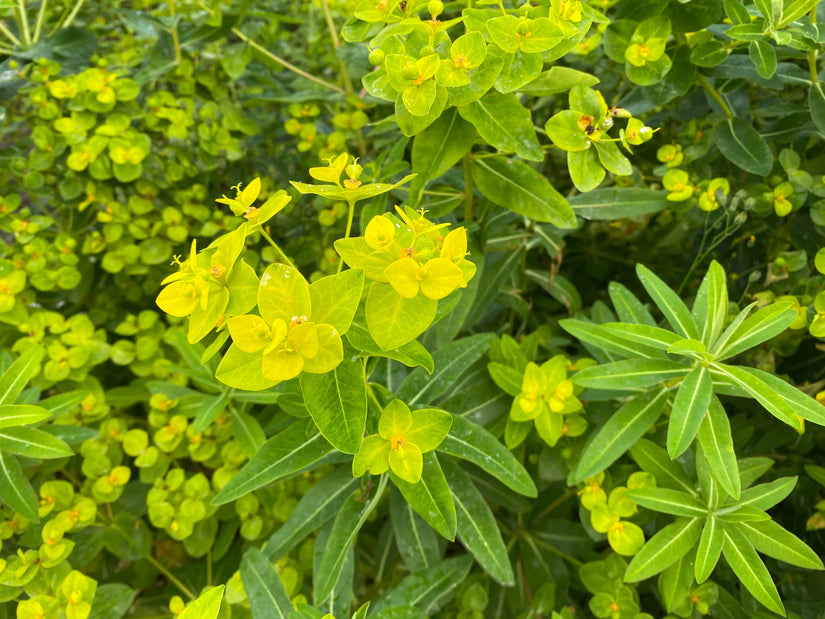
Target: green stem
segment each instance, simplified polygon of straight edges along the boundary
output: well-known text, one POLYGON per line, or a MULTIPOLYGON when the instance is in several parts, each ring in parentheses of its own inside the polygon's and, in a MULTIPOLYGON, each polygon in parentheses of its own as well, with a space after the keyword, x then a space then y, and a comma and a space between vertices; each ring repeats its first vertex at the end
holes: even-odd
POLYGON ((6 26, 4 22, 0 21, 0 32, 15 46, 22 46, 21 42, 6 26))
POLYGON ((464 165, 463 163, 465 185, 464 192, 464 219, 465 223, 471 223, 473 220, 474 196, 474 189, 471 165, 471 157, 469 153, 464 158, 464 165))
POLYGON ((306 72, 271 52, 254 41, 250 39, 242 32, 236 28, 232 28, 232 33, 255 49, 260 53, 281 65, 285 68, 297 74, 326 88, 334 91, 340 94, 347 95, 346 91, 336 85, 314 76, 306 72))
POLYGON ((697 81, 720 107, 727 118, 730 119, 734 117, 733 113, 718 91, 715 89, 701 73, 697 73, 697 81))
POLYGON ((176 577, 151 555, 147 555, 145 558, 160 572, 183 593, 191 600, 197 599, 193 592, 189 589, 176 577))
MULTIPOLYGON (((807 52, 807 57, 811 80, 813 84, 819 83, 817 67, 817 50, 814 49, 807 52)), ((810 23, 816 24, 818 3, 813 6, 810 12, 810 23)))
POLYGON ((78 1, 73 8, 71 12, 64 23, 62 24, 61 28, 66 28, 70 26, 73 22, 77 15, 85 0, 78 0, 78 1))
MULTIPOLYGON (((346 227, 344 239, 348 239, 351 233, 354 217, 354 211, 355 201, 348 201, 349 206, 347 222, 346 227)), ((337 272, 338 274, 342 271, 344 262, 343 261, 343 257, 340 257, 337 272)))
MULTIPOLYGON (((340 42, 335 24, 329 7, 328 0, 321 0, 321 4, 327 26, 335 51, 341 46, 340 42)), ((347 94, 353 94, 352 86, 348 71, 343 59, 339 58, 339 71, 347 94)))
POLYGON ((3 54, 10 55, 14 54, 14 50, 1 46, 0 47, 0 54, 3 54))
POLYGON ((30 35, 28 19, 24 0, 18 0, 18 6, 17 10, 18 16, 18 21, 21 31, 24 43, 26 47, 30 47, 32 44, 32 40, 30 35))
POLYGON ((294 264, 287 256, 279 246, 270 236, 267 232, 262 229, 260 231, 262 235, 269 243, 275 250, 278 258, 284 263, 294 268, 295 266, 294 264))
POLYGON ((211 549, 207 551, 207 586, 212 586, 213 572, 212 554, 211 549))
POLYGON ((41 0, 41 4, 38 13, 35 26, 33 37, 34 42, 39 41, 42 28, 43 21, 48 4, 48 0, 41 0))
MULTIPOLYGON (((172 36, 175 53, 175 60, 177 65, 180 66, 182 62, 182 53, 177 25, 176 21, 172 28, 171 34, 172 36)), ((176 15, 175 0, 169 0, 169 7, 170 15, 173 19, 176 15)))

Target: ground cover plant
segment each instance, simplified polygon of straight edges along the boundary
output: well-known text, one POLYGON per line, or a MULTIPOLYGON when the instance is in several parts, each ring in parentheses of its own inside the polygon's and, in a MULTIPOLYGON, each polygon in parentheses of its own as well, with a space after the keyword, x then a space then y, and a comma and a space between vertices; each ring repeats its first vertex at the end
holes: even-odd
POLYGON ((610 617, 821 617, 825 515, 825 95, 820 78, 825 26, 817 0, 532 0, 314 0, 0 1, 0 616, 23 619, 216 618, 610 617))

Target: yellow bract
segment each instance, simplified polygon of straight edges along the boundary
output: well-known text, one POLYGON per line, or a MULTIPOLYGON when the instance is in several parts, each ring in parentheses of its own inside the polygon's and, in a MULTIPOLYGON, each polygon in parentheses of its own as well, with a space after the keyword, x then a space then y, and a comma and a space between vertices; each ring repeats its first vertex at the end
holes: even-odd
POLYGON ((387 218, 380 216, 371 219, 365 231, 365 239, 368 246, 375 250, 381 250, 389 246, 393 241, 395 234, 395 225, 387 218))
POLYGON ((271 380, 284 381, 296 377, 304 369, 305 359, 313 359, 319 352, 319 341, 316 326, 312 323, 301 323, 291 328, 281 342, 270 352, 264 354, 262 369, 263 376, 271 380))
POLYGON ((428 261, 422 266, 413 258, 403 258, 387 266, 384 272, 385 277, 398 294, 406 298, 413 298, 417 296, 419 291, 431 299, 438 300, 445 297, 458 288, 466 286, 461 269, 452 262, 444 258, 434 258, 428 261))
POLYGON ((283 320, 278 319, 270 326, 261 317, 252 315, 231 317, 227 324, 233 341, 243 352, 254 353, 267 349, 273 349, 285 338, 287 327, 283 320))

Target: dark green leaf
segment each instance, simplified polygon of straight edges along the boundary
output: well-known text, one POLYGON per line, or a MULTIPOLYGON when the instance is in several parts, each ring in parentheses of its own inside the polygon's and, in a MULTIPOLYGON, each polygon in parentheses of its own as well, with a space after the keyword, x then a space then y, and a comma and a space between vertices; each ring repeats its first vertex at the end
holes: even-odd
POLYGON ((491 577, 504 586, 513 586, 514 576, 505 545, 495 518, 481 494, 464 471, 455 463, 447 459, 444 463, 447 479, 452 491, 457 513, 457 532, 461 541, 491 577))
POLYGON ((424 466, 421 480, 414 485, 399 478, 390 471, 390 476, 393 482, 413 509, 431 526, 440 534, 450 541, 454 540, 457 526, 455 506, 452 495, 437 458, 434 452, 424 453, 424 466))
POLYGON ((124 584, 116 583, 107 583, 98 586, 94 596, 90 613, 87 619, 120 619, 126 615, 132 604, 136 592, 130 587, 124 584))
POLYGON ((673 523, 665 527, 652 537, 633 558, 625 573, 624 578, 625 582, 637 582, 653 576, 681 558, 694 547, 700 535, 703 520, 699 518, 679 518, 673 523))
POLYGON ((22 470, 15 457, 0 450, 0 499, 13 510, 21 514, 28 519, 34 522, 39 522, 37 497, 31 485, 22 470))
POLYGON ((457 109, 463 118, 473 124, 485 141, 502 152, 514 152, 524 159, 535 161, 543 161, 543 152, 537 138, 529 110, 522 106, 514 94, 499 94, 482 98, 457 109))
POLYGON ((733 526, 728 526, 725 531, 725 538, 723 544, 723 553, 726 560, 737 577, 753 596, 761 603, 771 610, 785 616, 785 611, 770 574, 749 540, 739 529, 733 526))
POLYGON ((385 593, 372 607, 372 616, 379 616, 381 612, 397 606, 414 607, 426 613, 438 599, 445 595, 465 579, 473 563, 472 557, 468 554, 444 560, 423 573, 409 575, 397 585, 385 593))
POLYGON ((240 569, 241 577, 250 607, 254 617, 266 617, 274 619, 287 619, 293 609, 291 602, 282 582, 270 559, 256 548, 252 547, 245 552, 240 569))
POLYGON ((438 448, 439 451, 471 462, 515 491, 526 496, 537 497, 537 489, 529 474, 510 452, 495 437, 482 427, 462 417, 454 416, 450 432, 438 448))
POLYGON ((409 571, 413 573, 429 569, 440 560, 437 535, 411 507, 396 488, 391 488, 390 497, 390 517, 397 546, 409 571))
POLYGON ((738 117, 734 117, 720 123, 717 127, 715 133, 715 140, 720 152, 730 161, 747 172, 762 176, 769 174, 773 164, 773 154, 763 138, 748 121, 738 117))

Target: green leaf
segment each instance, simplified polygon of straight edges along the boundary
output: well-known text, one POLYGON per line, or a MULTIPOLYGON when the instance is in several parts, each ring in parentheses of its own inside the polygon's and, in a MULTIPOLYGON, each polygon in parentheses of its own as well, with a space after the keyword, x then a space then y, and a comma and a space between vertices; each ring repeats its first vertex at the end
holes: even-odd
POLYGON ((0 450, 0 499, 14 511, 18 512, 29 520, 36 522, 40 521, 38 513, 38 499, 31 485, 15 457, 0 450))
POLYGON ((766 510, 772 507, 783 500, 791 493, 797 482, 797 476, 779 478, 771 482, 761 484, 742 490, 740 497, 739 504, 745 506, 751 506, 759 509, 766 510))
MULTIPOLYGON (((633 323, 653 327, 657 327, 656 322, 645 305, 627 288, 618 282, 613 281, 608 284, 608 291, 611 301, 618 316, 624 323, 633 323)), ((665 335, 666 339, 670 337, 665 335)))
POLYGON ((611 221, 627 217, 635 217, 653 214, 668 208, 673 204, 666 199, 667 191, 661 190, 634 188, 606 188, 579 194, 570 198, 569 202, 575 214, 586 219, 611 221))
POLYGON ((17 426, 35 424, 52 416, 54 414, 40 406, 28 405, 5 404, 0 406, 0 428, 5 428, 17 426))
POLYGON ((366 322, 371 336, 383 350, 397 349, 411 341, 426 330, 436 317, 438 302, 421 294, 411 299, 404 298, 395 291, 389 283, 373 282, 366 301, 366 322))
POLYGON ((473 178, 482 194, 495 203, 514 212, 539 222, 549 222, 560 228, 575 229, 578 224, 574 213, 567 201, 550 183, 546 178, 521 161, 495 157, 497 158, 474 159, 472 163, 473 178))
POLYGON ((757 40, 749 42, 749 55, 756 68, 759 75, 766 79, 771 78, 777 70, 777 58, 775 49, 771 44, 764 40, 757 40))
POLYGON ((423 368, 417 368, 410 373, 401 385, 396 393, 397 397, 403 400, 411 407, 417 404, 427 404, 433 401, 447 390, 469 366, 481 357, 490 345, 493 335, 488 333, 482 333, 459 339, 448 344, 437 351, 433 354, 434 366, 434 371, 430 377, 423 368))
POLYGON ((667 389, 656 392, 643 393, 626 402, 596 432, 583 449, 572 483, 579 483, 585 479, 604 470, 614 462, 640 439, 655 422, 661 414, 668 395, 667 389))
POLYGON ((620 390, 639 390, 689 373, 690 367, 677 362, 661 359, 628 359, 586 368, 570 377, 574 384, 595 389, 620 390))
POLYGON ((437 535, 411 507, 396 488, 391 488, 390 495, 390 517, 397 546, 405 564, 411 573, 427 570, 439 562, 440 555, 437 535))
POLYGON ((89 395, 89 391, 83 390, 75 390, 66 392, 39 401, 38 406, 49 411, 51 416, 56 417, 68 412, 83 401, 89 395))
POLYGON ((693 441, 701 425, 712 396, 712 380, 706 367, 698 365, 688 373, 678 390, 673 404, 671 416, 668 426, 667 441, 667 447, 669 456, 674 459, 685 451, 693 441))
POLYGON ((199 409, 192 423, 193 430, 197 435, 208 428, 226 407, 230 400, 230 396, 226 393, 214 397, 210 397, 199 409))
POLYGON ((750 23, 751 19, 750 13, 747 10, 739 0, 724 0, 724 4, 725 12, 733 24, 741 24, 750 23))
POLYGON ((711 68, 723 63, 727 59, 728 53, 727 49, 721 41, 715 40, 711 40, 700 44, 691 50, 690 57, 690 62, 694 65, 700 67, 711 68))
POLYGON ((144 521, 126 513, 121 513, 116 515, 112 523, 103 530, 103 543, 106 549, 121 560, 136 561, 145 557, 151 552, 152 544, 152 536, 151 531, 144 521))
POLYGON ((375 342, 366 326, 366 317, 364 311, 358 311, 346 335, 347 339, 352 346, 369 356, 381 356, 399 361, 410 367, 421 366, 431 374, 434 370, 434 362, 432 357, 425 347, 416 340, 412 340, 400 347, 388 350, 384 350, 375 342))
POLYGON ((290 599, 281 580, 270 559, 265 556, 259 549, 252 547, 245 552, 241 563, 240 574, 253 616, 268 617, 275 619, 287 619, 293 609, 290 599))
POLYGON ((412 168, 418 176, 412 181, 408 205, 415 207, 420 201, 423 190, 427 183, 441 176, 463 157, 470 149, 477 136, 476 128, 460 116, 457 109, 453 108, 446 112, 429 127, 415 137, 413 141, 411 158, 412 168))
POLYGON ((675 562, 662 572, 658 580, 658 588, 666 610, 673 613, 689 596, 694 580, 693 557, 688 553, 679 561, 675 562))
POLYGON ((731 332, 726 331, 721 337, 716 349, 711 350, 719 360, 729 358, 756 346, 785 331, 788 327, 797 317, 797 312, 792 308, 793 302, 777 302, 763 308, 746 319, 731 332))
POLYGON ((723 525, 714 515, 708 515, 706 519, 697 550, 695 562, 695 573, 696 581, 701 584, 709 577, 716 565, 721 554, 724 538, 724 530, 723 525))
POLYGON ((741 488, 739 472, 728 417, 721 403, 714 395, 709 404, 707 414, 704 418, 698 431, 699 442, 713 476, 727 493, 735 499, 739 499, 741 488))
POLYGON ((630 451, 632 457, 643 471, 653 474, 659 486, 681 490, 697 496, 696 490, 685 474, 681 466, 675 461, 671 461, 665 450, 649 440, 642 438, 637 441, 630 451))
POLYGON ((0 431, 0 450, 11 453, 39 459, 51 459, 71 456, 75 453, 61 440, 41 430, 27 427, 9 427, 0 431))
POLYGON ((323 374, 301 373, 300 384, 306 406, 313 420, 321 433, 331 445, 340 451, 353 454, 358 452, 364 435, 367 413, 367 396, 363 365, 357 355, 344 355, 344 361, 331 371, 323 374))
POLYGON ((813 550, 797 537, 772 520, 741 522, 733 525, 743 533, 753 545, 758 552, 792 565, 810 569, 825 569, 822 560, 813 550))
POLYGON ((652 537, 633 558, 626 571, 624 577, 625 582, 637 582, 657 574, 682 557, 693 548, 699 538, 702 526, 702 518, 679 518, 673 523, 665 527, 652 537))
POLYGON ((487 368, 490 376, 496 384, 500 388, 509 395, 516 396, 522 392, 522 386, 523 372, 502 363, 493 362, 488 364, 487 368))
POLYGON ((541 162, 544 158, 543 152, 537 138, 529 110, 520 104, 514 94, 499 94, 489 96, 458 108, 462 117, 474 125, 483 139, 492 146, 503 152, 514 152, 524 159, 541 162))
POLYGON ((600 162, 595 148, 588 148, 578 151, 568 151, 567 156, 568 172, 573 183, 577 190, 581 192, 589 192, 597 188, 605 178, 606 173, 600 162))
POLYGON ((808 104, 812 119, 816 127, 821 134, 825 134, 825 92, 821 81, 810 85, 808 104))
POLYGON ((374 496, 362 501, 361 497, 352 496, 348 499, 335 517, 329 537, 325 543, 320 565, 317 570, 314 581, 314 597, 316 601, 326 600, 332 593, 340 576, 344 561, 357 534, 369 514, 381 498, 386 482, 386 477, 383 477, 374 496))
POLYGON ((725 531, 725 536, 723 544, 723 555, 737 577, 747 589, 758 601, 771 610, 785 616, 785 611, 770 574, 749 540, 737 527, 728 526, 725 531))
POLYGON ((281 558, 307 536, 337 514, 354 490, 360 486, 362 480, 352 477, 350 466, 342 466, 325 475, 304 494, 286 521, 272 534, 267 543, 264 552, 273 561, 281 558))
POLYGON ((238 472, 217 494, 212 501, 213 505, 221 505, 232 501, 250 492, 273 482, 293 475, 313 464, 335 450, 316 429, 313 423, 296 422, 282 432, 269 439, 255 456, 241 468, 238 472))
POLYGON ((217 619, 220 610, 224 589, 224 584, 210 589, 201 595, 194 601, 187 605, 185 609, 177 616, 177 619, 217 619))
POLYGON ((444 465, 448 482, 452 491, 457 513, 457 533, 462 543, 473 555, 485 571, 495 580, 503 586, 512 586, 515 581, 513 572, 505 545, 495 518, 483 497, 466 473, 455 463, 446 458, 444 465))
POLYGON ((701 330, 701 335, 700 339, 708 349, 712 347, 721 333, 728 314, 728 293, 726 283, 726 276, 724 270, 719 263, 713 260, 701 284, 692 308, 692 315, 696 324, 701 330))
POLYGON ((613 142, 603 142, 594 142, 599 159, 603 167, 615 175, 622 176, 627 176, 632 174, 633 170, 631 163, 619 150, 617 143, 613 142))
POLYGON ((689 494, 681 491, 655 487, 632 490, 627 491, 627 497, 642 506, 660 512, 680 516, 699 518, 704 517, 708 512, 707 506, 689 494))
POLYGON ((577 85, 587 88, 599 84, 599 79, 591 74, 558 65, 554 65, 542 73, 538 77, 519 89, 521 93, 531 96, 538 97, 567 92, 573 87, 577 85))
POLYGON ((13 404, 22 391, 28 381, 37 373, 39 365, 43 352, 43 346, 35 346, 23 353, 0 377, 0 405, 7 404, 13 404))
POLYGON ((797 429, 801 429, 802 425, 799 418, 785 400, 777 397, 775 393, 767 383, 762 380, 760 376, 749 372, 740 367, 715 363, 710 366, 712 376, 721 377, 728 382, 741 389, 757 401, 769 412, 782 421, 797 429))
POLYGON ((423 455, 424 466, 421 479, 417 484, 412 484, 400 478, 390 471, 390 477, 395 485, 401 492, 405 499, 420 516, 441 535, 450 541, 454 540, 457 524, 455 507, 451 493, 445 477, 434 452, 430 452, 423 455))
POLYGON ((237 440, 247 457, 251 458, 256 454, 266 441, 266 437, 257 420, 247 413, 237 410, 234 406, 229 410, 232 418, 232 426, 234 438, 237 440))
POLYGON ((740 367, 739 369, 759 379, 764 383, 798 415, 807 420, 820 425, 825 425, 825 406, 779 377, 756 368, 740 367))
POLYGON ((515 491, 529 497, 537 497, 537 490, 535 484, 527 471, 505 447, 489 432, 477 424, 462 417, 454 416, 450 432, 438 448, 440 452, 471 462, 515 491))
POLYGON ((636 271, 641 282, 653 301, 662 312, 668 322, 676 332, 689 339, 699 339, 699 334, 694 321, 687 307, 675 292, 656 275, 642 264, 637 264, 636 271))
POLYGON ((644 324, 635 324, 622 322, 618 323, 602 323, 602 327, 612 332, 618 337, 628 341, 641 344, 665 351, 667 351, 673 344, 684 340, 680 336, 668 330, 657 327, 644 324))
POLYGON ((434 603, 455 588, 458 584, 464 580, 472 567, 473 561, 471 555, 463 555, 447 559, 442 561, 425 572, 409 575, 383 595, 373 606, 371 616, 379 616, 383 611, 395 607, 415 608, 427 613, 434 603))
POLYGON ((510 93, 516 91, 539 76, 543 67, 542 54, 518 49, 515 53, 502 53, 492 48, 490 54, 498 54, 502 59, 502 68, 498 75, 494 86, 496 90, 502 93, 510 93))
POLYGON ((128 586, 120 583, 107 583, 98 587, 93 598, 91 609, 88 619, 120 619, 126 616, 134 600, 136 594, 135 590, 128 586))
POLYGON ((753 127, 748 121, 738 117, 734 117, 720 123, 713 134, 718 148, 725 158, 744 170, 753 174, 764 176, 770 173, 773 163, 773 154, 764 139, 753 127))
POLYGON ((315 323, 332 325, 340 336, 346 333, 350 327, 361 299, 364 283, 364 272, 360 269, 350 269, 337 274, 324 277, 312 283, 309 288, 312 311, 310 319, 315 323))
POLYGON ((583 342, 608 352, 615 353, 624 357, 636 357, 659 358, 663 356, 660 350, 644 345, 630 342, 625 338, 619 336, 614 330, 610 330, 594 323, 575 319, 563 319, 558 322, 564 330, 583 342))

